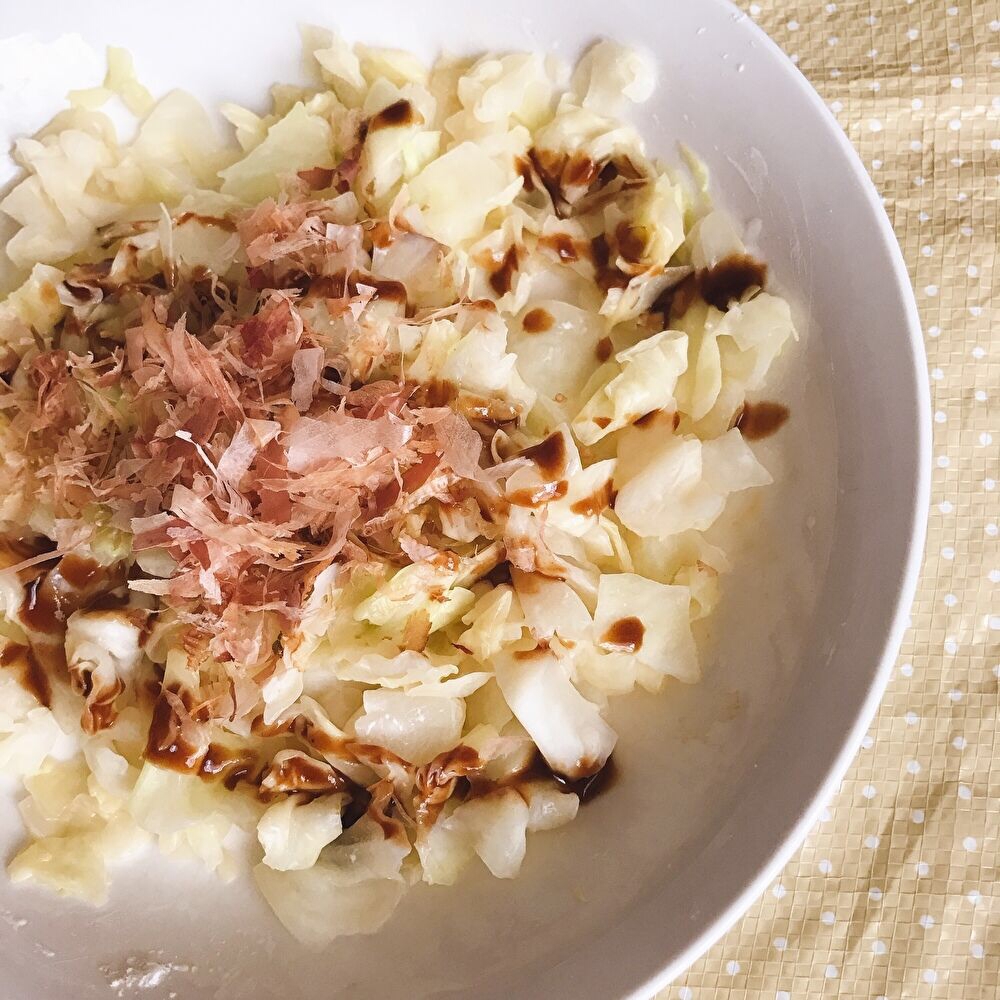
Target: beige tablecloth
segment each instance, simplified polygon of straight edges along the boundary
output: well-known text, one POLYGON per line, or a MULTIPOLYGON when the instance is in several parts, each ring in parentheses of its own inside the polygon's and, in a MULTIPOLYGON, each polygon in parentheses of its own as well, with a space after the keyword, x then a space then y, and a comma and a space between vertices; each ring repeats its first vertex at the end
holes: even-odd
POLYGON ((1000 0, 854 0, 791 2, 741 0, 741 6, 777 41, 824 97, 851 138, 883 197, 909 266, 925 331, 934 411, 934 475, 927 553, 911 625, 879 713, 837 797, 794 860, 734 930, 664 993, 663 997, 804 1000, 821 997, 992 1000, 1000 996, 1000 888, 997 884, 1000 819, 1000 596, 1000 503, 1000 309, 998 305, 998 168, 1000 157, 1000 0))

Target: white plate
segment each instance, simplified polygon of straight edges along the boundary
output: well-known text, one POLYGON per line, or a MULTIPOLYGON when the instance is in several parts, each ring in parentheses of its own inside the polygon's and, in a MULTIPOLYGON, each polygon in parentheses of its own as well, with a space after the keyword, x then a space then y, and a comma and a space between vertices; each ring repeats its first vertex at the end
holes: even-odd
MULTIPOLYGON (((836 788, 876 708, 905 624, 922 546, 929 467, 929 406, 920 329, 902 258, 875 191, 836 122, 792 64, 748 19, 722 0, 538 0, 329 3, 322 0, 181 0, 156 4, 34 0, 4 7, 0 36, 27 32, 43 43, 75 31, 99 50, 107 43, 126 45, 154 93, 181 85, 213 102, 225 98, 260 104, 271 81, 299 77, 298 21, 335 25, 348 37, 426 52, 529 47, 573 55, 595 36, 608 36, 649 49, 660 67, 660 89, 637 118, 653 149, 674 160, 679 139, 708 161, 718 199, 744 222, 763 221, 758 245, 780 289, 791 298, 805 336, 798 348, 787 348, 768 394, 791 405, 792 421, 758 450, 779 484, 758 494, 741 511, 742 538, 708 644, 704 683, 618 702, 620 781, 567 829, 533 838, 521 878, 506 883, 472 870, 454 889, 416 887, 380 933, 309 953, 288 939, 247 884, 221 885, 198 870, 150 859, 119 873, 110 906, 98 912, 0 881, 0 954, 5 996, 25 1000, 134 996, 190 1000, 469 997, 481 999, 645 996, 666 983, 724 932, 778 872, 836 788)), ((13 134, 43 124, 66 88, 98 82, 100 59, 77 58, 74 42, 53 50, 27 47, 0 41, 0 130, 13 134)), ((0 828, 14 845, 18 829, 13 806, 0 796, 0 828)))

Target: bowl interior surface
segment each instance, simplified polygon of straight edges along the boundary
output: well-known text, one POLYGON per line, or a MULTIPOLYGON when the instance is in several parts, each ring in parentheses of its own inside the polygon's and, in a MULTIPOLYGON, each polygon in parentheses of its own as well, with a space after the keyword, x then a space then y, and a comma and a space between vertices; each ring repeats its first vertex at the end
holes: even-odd
MULTIPOLYGON (((298 22, 335 26, 349 39, 408 48, 426 54, 528 48, 572 57, 597 36, 611 37, 649 51, 659 67, 659 90, 634 116, 652 151, 678 163, 677 142, 687 143, 709 166, 715 200, 758 234, 751 242, 771 267, 773 285, 792 302, 803 339, 785 350, 762 397, 785 402, 793 415, 783 431, 757 448, 777 483, 731 505, 720 532, 735 569, 724 580, 724 599, 703 639, 705 676, 702 684, 614 701, 611 719, 620 732, 618 782, 566 829, 532 837, 522 875, 509 883, 471 865, 455 888, 414 887, 381 933, 341 940, 320 953, 301 948, 284 933, 246 879, 224 887, 195 865, 160 861, 155 853, 118 872, 110 905, 98 911, 0 881, 0 961, 11 996, 21 999, 182 996, 187 1000, 360 997, 564 998, 644 995, 682 969, 733 921, 788 855, 847 766, 881 691, 912 588, 926 497, 927 408, 922 347, 905 270, 873 190, 832 117, 787 59, 741 14, 722 0, 648 0, 469 3, 453 0, 333 5, 316 0, 111 5, 37 0, 4 11, 0 36, 28 33, 43 44, 76 32, 99 52, 110 42, 130 48, 142 80, 157 94, 179 85, 212 103, 229 99, 260 107, 271 82, 301 78, 298 22), (162 982, 138 986, 142 970, 163 966, 162 982)), ((11 138, 46 122, 66 89, 99 82, 101 59, 73 56, 75 43, 25 68, 23 84, 39 101, 0 99, 0 132, 11 138)), ((0 794, 0 833, 6 862, 21 833, 12 795, 0 794)))

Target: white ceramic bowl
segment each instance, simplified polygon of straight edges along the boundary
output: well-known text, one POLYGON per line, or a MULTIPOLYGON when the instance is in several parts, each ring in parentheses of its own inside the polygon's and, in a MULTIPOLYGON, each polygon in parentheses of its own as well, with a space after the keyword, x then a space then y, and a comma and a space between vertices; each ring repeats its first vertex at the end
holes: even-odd
MULTIPOLYGON (((791 404, 792 421, 760 450, 779 483, 743 507, 723 604, 707 640, 705 682, 652 698, 621 699, 615 707, 621 779, 565 830, 533 838, 521 878, 508 883, 471 870, 456 888, 414 888, 379 935, 341 940, 322 953, 305 952, 285 935, 247 884, 221 886, 197 868, 146 862, 119 873, 110 906, 99 912, 0 882, 0 955, 5 995, 22 1000, 131 996, 216 1000, 455 997, 564 999, 650 995, 708 947, 768 885, 838 786, 875 709, 905 624, 922 546, 929 464, 928 397, 920 330, 904 264, 874 189, 839 126, 792 64, 747 18, 723 0, 538 0, 330 3, 319 0, 175 0, 170 4, 35 1, 4 7, 0 34, 32 33, 43 42, 77 31, 99 51, 107 42, 129 46, 145 81, 158 93, 179 84, 206 98, 262 103, 268 83, 299 76, 298 21, 330 24, 349 37, 425 51, 542 48, 571 56, 596 36, 609 36, 648 49, 659 64, 661 88, 637 117, 654 150, 673 159, 680 139, 708 162, 717 198, 744 222, 763 221, 757 245, 796 310, 804 341, 786 351, 768 395, 791 404)), ((16 70, 48 103, 41 118, 25 97, 0 92, 0 132, 40 126, 66 87, 93 84, 99 60, 76 62, 70 45, 57 57, 32 55, 16 70)), ((12 845, 19 825, 5 796, 0 823, 12 845)))

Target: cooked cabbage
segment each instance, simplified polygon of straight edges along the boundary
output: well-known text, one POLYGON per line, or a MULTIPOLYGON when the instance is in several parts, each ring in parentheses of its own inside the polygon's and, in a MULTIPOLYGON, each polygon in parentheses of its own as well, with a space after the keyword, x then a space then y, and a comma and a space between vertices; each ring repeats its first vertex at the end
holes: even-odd
POLYGON ((278 871, 262 863, 253 870, 256 883, 279 919, 294 936, 307 945, 321 947, 340 935, 376 932, 391 915, 408 887, 399 869, 411 848, 405 837, 388 838, 374 820, 362 819, 324 851, 315 865, 303 870, 278 871))
POLYGON ((274 84, 267 108, 221 107, 232 142, 195 98, 178 90, 154 101, 123 50, 111 48, 102 85, 70 94, 70 107, 14 150, 24 173, 0 204, 19 229, 6 247, 17 273, 0 309, 6 375, 0 387, 0 461, 8 487, 0 503, 0 770, 24 782, 20 812, 28 838, 9 862, 10 877, 100 905, 115 864, 151 842, 167 857, 196 861, 225 881, 250 871, 283 926, 311 947, 381 927, 414 881, 451 885, 471 861, 502 879, 519 874, 531 834, 574 820, 581 802, 567 787, 606 768, 619 736, 604 718, 610 698, 700 677, 693 622, 712 613, 729 563, 704 534, 723 515, 730 494, 771 482, 740 430, 745 405, 794 331, 789 304, 766 290, 766 269, 749 257, 738 225, 708 200, 706 171, 695 165, 701 194, 692 196, 646 149, 622 107, 649 99, 655 80, 646 57, 608 41, 597 42, 569 74, 556 58, 528 51, 442 59, 430 67, 408 52, 349 44, 326 29, 302 29, 308 85, 274 84), (124 141, 103 108, 114 96, 135 118, 134 138, 124 141))
MULTIPOLYGON (((756 486, 767 485, 773 480, 746 444, 739 431, 734 429, 723 436, 706 442, 694 437, 670 437, 657 446, 637 436, 619 446, 639 450, 633 461, 640 466, 626 477, 615 476, 618 493, 614 511, 625 526, 640 536, 666 537, 688 530, 706 531, 722 512, 728 494, 756 486)), ((623 453, 619 451, 619 471, 624 466, 623 453)))
POLYGON ((522 653, 502 653, 496 659, 496 676, 500 689, 514 714, 534 741, 550 766, 567 777, 574 778, 597 772, 604 766, 617 740, 617 735, 603 719, 597 707, 582 696, 573 685, 564 663, 551 652, 538 649, 522 653))
POLYGON ((611 372, 608 381, 592 397, 573 421, 573 431, 583 444, 593 444, 608 434, 628 426, 647 414, 671 405, 678 378, 687 367, 688 337, 684 334, 673 331, 665 331, 617 354, 615 360, 620 369, 611 372))
POLYGON ((308 869, 315 865, 323 848, 337 839, 342 831, 341 811, 348 797, 341 795, 329 795, 307 803, 290 797, 269 807, 259 821, 256 834, 264 853, 263 864, 277 871, 296 871, 308 869))

